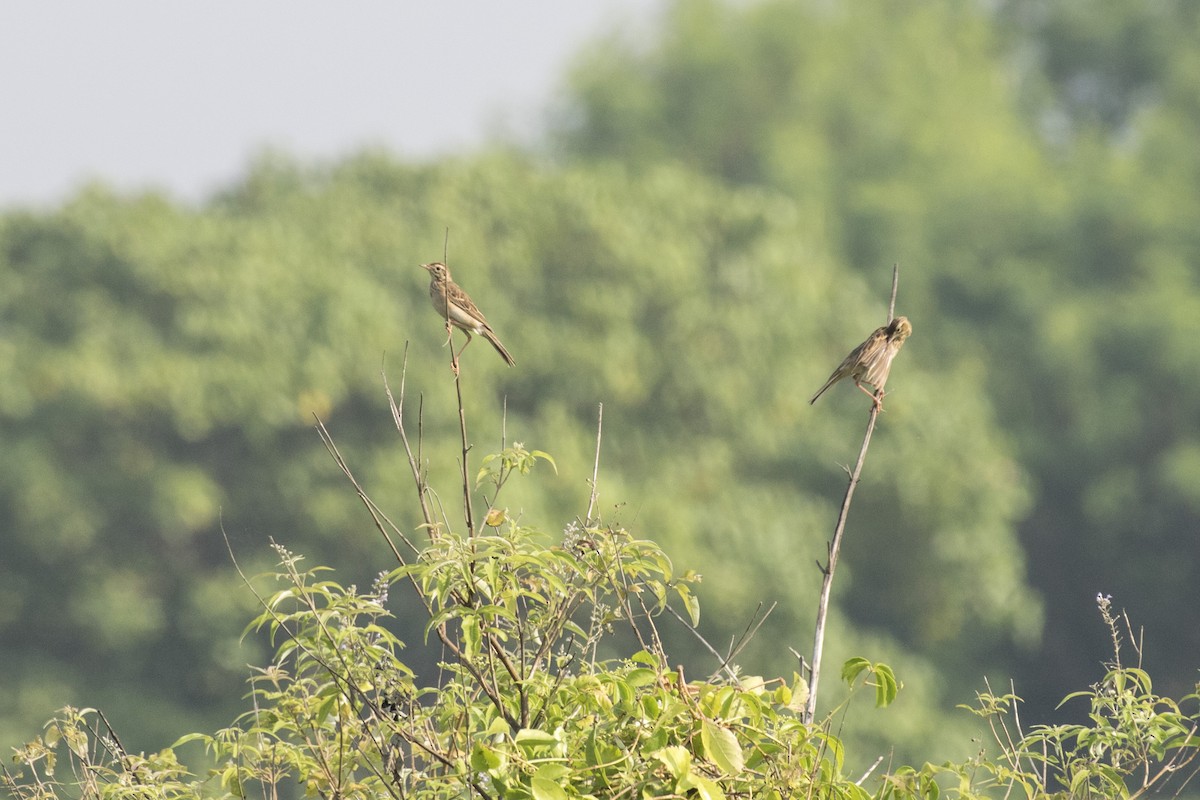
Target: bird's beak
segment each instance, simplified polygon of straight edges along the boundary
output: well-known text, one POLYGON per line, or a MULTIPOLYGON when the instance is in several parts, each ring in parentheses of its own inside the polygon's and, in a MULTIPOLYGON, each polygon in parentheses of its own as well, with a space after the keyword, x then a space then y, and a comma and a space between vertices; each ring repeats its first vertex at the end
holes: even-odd
POLYGON ((421 264, 420 267, 428 271, 432 269, 432 264, 421 264))

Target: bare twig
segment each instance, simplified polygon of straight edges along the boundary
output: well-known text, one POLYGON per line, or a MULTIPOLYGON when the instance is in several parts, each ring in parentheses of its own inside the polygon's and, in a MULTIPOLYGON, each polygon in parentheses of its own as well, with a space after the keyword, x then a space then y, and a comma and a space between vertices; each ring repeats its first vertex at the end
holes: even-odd
POLYGON ((851 473, 832 539, 828 547, 828 562, 823 568, 823 577, 814 636, 809 694, 804 717, 805 722, 811 723, 815 716, 817 695, 823 652, 823 645, 833 579, 842 542, 846 521, 854 492, 858 483, 879 413, 879 404, 871 404, 868 422, 857 462, 851 473))
MULTIPOLYGON (((809 691, 804 716, 805 723, 812 723, 815 717, 819 681, 822 662, 824 639, 833 580, 849 510, 855 490, 858 484, 881 407, 877 400, 870 408, 868 422, 856 464, 849 472, 849 480, 832 539, 828 545, 828 562, 822 569, 823 576, 814 635, 809 691)), ((895 300, 898 287, 898 264, 893 267, 892 288, 887 321, 889 325, 894 317, 895 300)))
POLYGON ((357 495, 372 517, 377 529, 384 538, 398 563, 405 564, 406 562, 389 533, 389 529, 399 537, 415 555, 419 550, 407 537, 370 498, 355 477, 337 447, 331 435, 321 420, 313 414, 316 420, 318 432, 322 442, 345 476, 353 486, 357 495))
POLYGON ((884 760, 884 755, 881 754, 875 761, 854 784, 861 786, 884 760))
POLYGON ((729 665, 739 652, 743 649, 775 607, 773 603, 771 608, 759 619, 757 609, 748 624, 746 630, 732 647, 728 655, 723 656, 697 629, 676 610, 669 605, 665 606, 666 610, 680 622, 714 658, 720 660, 717 670, 712 673, 710 680, 723 671, 730 681, 736 681, 737 677, 729 665))
POLYGON ((763 609, 760 603, 750 621, 737 640, 733 641, 729 650, 721 666, 725 669, 754 638, 758 631, 778 605, 774 603, 759 616, 759 612, 763 609))
POLYGON ((387 378, 386 369, 381 370, 384 387, 393 419, 401 438, 417 491, 423 519, 431 532, 433 522, 426 495, 427 484, 420 468, 420 450, 422 443, 423 417, 423 405, 418 407, 418 431, 417 452, 415 456, 404 427, 403 414, 404 410, 408 344, 406 340, 402 364, 399 400, 394 397, 387 378))
POLYGON ((590 492, 589 503, 585 519, 585 527, 592 525, 593 517, 593 513, 597 499, 598 493, 598 469, 600 457, 602 432, 603 410, 603 403, 599 403, 596 442, 596 446, 592 476, 590 484, 590 492))
POLYGON ((464 514, 468 538, 474 538, 475 530, 471 497, 468 455, 471 448, 468 438, 458 357, 450 346, 457 402, 461 441, 461 459, 460 463, 463 487, 464 505, 464 514))
POLYGON ((893 264, 893 270, 891 294, 888 317, 887 322, 890 323, 894 319, 895 313, 895 304, 898 288, 898 278, 899 270, 898 263, 893 264))

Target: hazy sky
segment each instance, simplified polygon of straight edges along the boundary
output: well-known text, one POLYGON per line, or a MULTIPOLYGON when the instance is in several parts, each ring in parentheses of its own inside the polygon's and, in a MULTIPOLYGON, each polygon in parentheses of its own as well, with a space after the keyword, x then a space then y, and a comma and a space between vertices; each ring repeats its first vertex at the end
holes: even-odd
POLYGON ((418 158, 473 148, 497 129, 526 133, 540 128, 544 108, 561 81, 571 56, 591 37, 621 23, 631 31, 653 24, 660 0, 353 0, 345 2, 306 0, 126 0, 6 0, 0 10, 0 206, 54 203, 91 177, 123 190, 153 186, 192 200, 237 177, 255 152, 271 145, 301 157, 335 157, 368 144, 383 145, 401 157, 418 158))

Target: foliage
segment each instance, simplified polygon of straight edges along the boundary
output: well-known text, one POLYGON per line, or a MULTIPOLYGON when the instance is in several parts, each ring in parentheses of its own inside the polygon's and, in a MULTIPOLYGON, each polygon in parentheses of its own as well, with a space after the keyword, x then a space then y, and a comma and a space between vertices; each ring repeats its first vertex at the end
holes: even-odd
MULTIPOLYGON (((18 800, 75 796, 148 797, 288 795, 290 784, 299 783, 308 797, 569 797, 731 795, 862 797, 865 793, 842 775, 842 745, 827 729, 801 723, 806 682, 758 679, 685 681, 683 667, 671 667, 654 621, 673 597, 698 618, 694 573, 678 574, 659 546, 598 522, 568 526, 562 545, 546 546, 543 535, 507 519, 487 535, 460 536, 443 525, 429 526, 430 540, 412 560, 381 576, 366 594, 322 578, 323 568, 300 571, 300 559, 280 546, 282 588, 262 601, 263 611, 247 630, 265 630, 276 644, 275 659, 251 679, 253 706, 233 728, 187 736, 152 759, 128 754, 113 734, 91 728, 96 712, 68 709, 16 757, 26 772, 5 773, 6 786, 18 800), (404 644, 390 629, 389 596, 397 587, 412 595, 408 606, 427 617, 423 634, 443 649, 435 679, 421 679, 399 656, 404 644), (202 741, 214 762, 213 781, 188 783, 174 758, 174 746, 202 741), (600 658, 616 626, 627 627, 642 648, 627 658, 600 658), (76 781, 56 779, 59 742, 65 742, 76 781)), ((893 702, 899 687, 889 668, 859 659, 847 663, 843 676, 848 683, 872 682, 880 707, 893 702)), ((517 446, 483 460, 509 465, 508 478, 549 455, 517 446)))
MULTIPOLYGON (((1075 622, 1099 584, 1133 599, 1152 630, 1173 631, 1161 657, 1161 681, 1178 695, 1191 683, 1200 641, 1200 616, 1177 602, 1200 582, 1194 535, 1199 496, 1200 336, 1200 157, 1200 108, 1194 91, 1200 71, 1200 7, 1187 1, 1138 4, 1070 0, 912 3, 679 0, 668 4, 660 30, 650 37, 609 37, 582 54, 563 103, 555 141, 568 164, 674 160, 733 185, 779 189, 827 226, 831 253, 843 272, 874 271, 894 261, 906 268, 903 311, 915 321, 914 351, 923 335, 935 337, 931 355, 940 364, 970 365, 1027 475, 1030 504, 1018 524, 1034 590, 1054 607, 1039 647, 1011 651, 1011 665, 1040 707, 1088 679, 1090 638, 1075 622)), ((869 625, 860 607, 853 620, 869 625)))
MULTIPOLYGON (((481 430, 496 430, 503 397, 509 422, 557 444, 559 479, 513 487, 513 515, 569 516, 588 480, 596 401, 604 402, 611 433, 602 508, 616 522, 630 518, 706 575, 713 589, 703 630, 715 642, 737 636, 755 603, 779 603, 748 653, 773 673, 788 674, 794 666, 785 650, 761 649, 766 639, 805 642, 830 506, 828 487, 840 484, 846 419, 862 409, 837 392, 817 414, 805 402, 843 353, 883 316, 886 293, 834 268, 821 233, 787 197, 730 189, 681 169, 662 166, 636 173, 609 166, 554 170, 502 155, 416 167, 365 154, 324 170, 265 160, 240 184, 201 209, 184 209, 157 197, 120 198, 93 188, 53 214, 8 216, 0 227, 7 286, 0 351, 11 379, 0 390, 0 426, 12 457, 0 465, 0 513, 9 532, 0 569, 8 670, 0 705, 8 742, 68 696, 78 705, 102 705, 138 748, 198 727, 184 715, 203 708, 210 728, 234 713, 223 689, 265 656, 236 639, 249 604, 228 573, 222 527, 238 551, 257 554, 268 531, 363 586, 379 548, 343 501, 335 472, 309 426, 319 413, 394 519, 411 519, 417 508, 398 488, 405 457, 379 428, 385 407, 377 372, 400 361, 407 338, 411 380, 421 380, 431 479, 443 482, 459 470, 447 441, 457 433, 452 385, 427 378, 448 354, 418 264, 439 256, 448 222, 454 271, 519 360, 511 371, 477 346, 466 350, 466 399, 481 430)), ((953 694, 936 673, 1037 628, 1037 606, 1027 598, 1014 524, 1027 500, 1021 474, 968 370, 939 368, 926 356, 936 334, 917 325, 882 424, 887 439, 851 525, 860 547, 888 552, 887 560, 846 558, 858 588, 836 598, 834 664, 875 645, 888 647, 915 696, 953 694), (929 645, 959 642, 935 667, 929 645), (852 633, 845 607, 852 606, 868 633, 852 633)), ((954 735, 943 717, 905 715, 903 740, 954 735)), ((679 653, 699 650, 694 641, 666 631, 679 653)), ((395 623, 406 640, 421 635, 404 617, 395 623)), ((250 555, 249 572, 266 570, 258 555, 250 555)))
MULTIPOLYGON (((568 517, 586 480, 594 402, 604 401, 611 428, 607 517, 632 520, 707 577, 705 635, 717 642, 737 636, 755 602, 780 603, 747 653, 771 673, 790 673, 789 655, 762 642, 805 642, 832 487, 841 483, 846 419, 861 409, 841 396, 813 411, 803 401, 850 346, 881 321, 889 265, 902 264, 901 308, 916 325, 883 422, 886 439, 854 513, 834 615, 833 662, 880 649, 907 679, 898 712, 848 734, 917 757, 955 758, 966 732, 947 709, 985 674, 1014 672, 1036 710, 1091 679, 1093 636, 1078 620, 1098 584, 1126 598, 1160 640, 1155 683, 1167 697, 1187 694, 1200 645, 1197 605, 1178 602, 1198 584, 1193 531, 1200 508, 1200 149, 1200 19, 1194 3, 970 2, 678 0, 651 36, 608 38, 582 55, 559 121, 558 164, 493 152, 412 166, 375 152, 305 168, 269 154, 220 195, 194 208, 153 194, 124 198, 92 185, 60 208, 0 215, 0 431, 7 457, 0 464, 0 660, 0 742, 13 743, 62 701, 103 706, 136 750, 234 714, 225 688, 266 652, 236 635, 252 603, 227 572, 221 527, 239 550, 257 554, 266 530, 362 585, 378 552, 348 510, 310 426, 313 411, 326 420, 397 519, 415 513, 395 490, 404 460, 380 434, 375 374, 409 342, 414 375, 446 354, 416 264, 438 258, 450 227, 449 263, 519 359, 512 371, 472 347, 470 400, 490 428, 505 397, 510 421, 554 444, 563 466, 559 480, 513 487, 511 517, 568 517)), ((426 438, 434 454, 454 431, 449 384, 426 385, 426 438)), ((402 640, 422 636, 405 616, 393 622, 402 640)), ((454 458, 432 459, 434 477, 455 473, 454 458)), ((673 654, 697 646, 668 629, 673 654)))
MULTIPOLYGON (((987 720, 1000 750, 999 758, 978 757, 966 763, 935 768, 927 766, 921 778, 948 772, 977 790, 1018 788, 1027 797, 1039 797, 1046 793, 1071 798, 1121 798, 1181 792, 1200 770, 1195 763, 1200 755, 1200 688, 1177 701, 1153 693, 1149 673, 1137 666, 1121 665, 1121 630, 1111 608, 1111 598, 1102 595, 1097 598, 1100 612, 1112 635, 1115 656, 1103 678, 1087 691, 1072 692, 1062 704, 1081 699, 1089 704, 1086 724, 1037 725, 1027 734, 1022 733, 1015 694, 980 693, 974 713, 987 720)), ((906 780, 919 774, 906 771, 906 780)))
MULTIPOLYGON (((832 715, 815 727, 801 723, 805 680, 713 679, 686 681, 682 666, 671 668, 654 621, 671 597, 689 599, 694 576, 678 575, 661 549, 612 526, 569 526, 561 546, 541 543, 545 536, 509 521, 491 535, 466 538, 443 532, 433 536, 415 560, 381 576, 366 594, 322 578, 325 569, 300 570, 300 559, 280 546, 282 588, 263 600, 264 610, 247 630, 266 630, 277 643, 275 658, 251 680, 253 706, 236 725, 210 734, 193 734, 151 756, 129 754, 101 714, 91 709, 66 709, 16 755, 17 769, 4 771, 2 783, 15 800, 71 798, 288 797, 298 784, 307 798, 410 798, 737 797, 921 800, 940 797, 981 798, 1019 793, 1026 798, 1133 798, 1190 780, 1200 753, 1200 690, 1176 702, 1153 694, 1145 670, 1121 666, 1118 631, 1105 597, 1101 606, 1118 655, 1100 684, 1066 698, 1090 702, 1090 725, 1038 726, 1022 735, 1013 695, 980 694, 976 714, 990 724, 998 751, 961 762, 899 767, 867 782, 845 777, 843 744, 831 731, 832 715), (399 658, 404 645, 389 628, 391 594, 399 589, 412 597, 405 606, 427 615, 426 636, 439 642, 444 656, 433 679, 421 678, 399 658), (175 748, 202 741, 215 764, 207 781, 190 776, 176 758, 175 748), (627 627, 645 648, 623 658, 597 659, 616 626, 627 627)), ((889 667, 856 657, 842 667, 847 684, 872 683, 880 707, 893 703, 899 686, 889 667)))

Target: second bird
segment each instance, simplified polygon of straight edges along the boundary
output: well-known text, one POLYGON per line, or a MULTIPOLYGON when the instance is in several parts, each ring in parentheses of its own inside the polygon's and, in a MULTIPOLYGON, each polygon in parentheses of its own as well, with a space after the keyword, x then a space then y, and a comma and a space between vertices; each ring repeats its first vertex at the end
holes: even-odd
POLYGON ((510 367, 515 365, 515 361, 499 340, 482 313, 471 299, 452 279, 448 267, 439 261, 420 266, 430 272, 431 280, 429 290, 431 301, 435 309, 453 325, 466 333, 468 338, 459 355, 471 341, 472 334, 479 334, 489 341, 510 367))
POLYGON ((892 361, 912 331, 912 326, 906 317, 898 316, 887 325, 876 329, 867 340, 854 349, 844 360, 809 402, 814 403, 831 386, 845 377, 850 377, 858 388, 873 398, 877 406, 881 403, 880 396, 888 377, 892 361), (875 393, 870 392, 864 386, 865 382, 876 389, 875 393))

